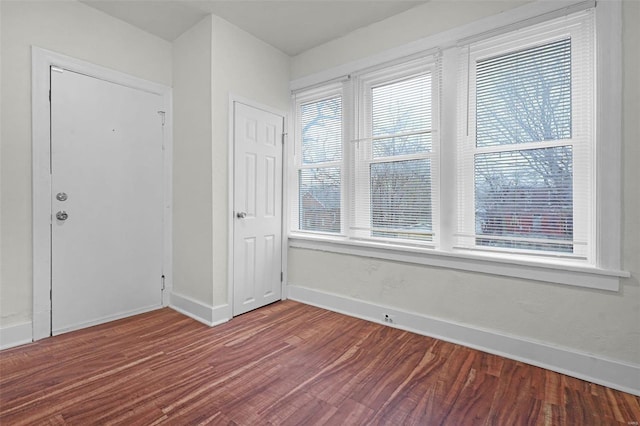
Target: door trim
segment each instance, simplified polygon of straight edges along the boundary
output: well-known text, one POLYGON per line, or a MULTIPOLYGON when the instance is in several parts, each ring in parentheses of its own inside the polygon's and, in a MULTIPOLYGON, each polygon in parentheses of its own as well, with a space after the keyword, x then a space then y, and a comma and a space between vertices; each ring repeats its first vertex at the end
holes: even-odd
POLYGON ((110 82, 160 95, 163 99, 165 114, 165 122, 163 134, 163 191, 164 195, 163 214, 163 274, 165 278, 165 287, 162 293, 162 305, 167 307, 172 286, 172 109, 172 93, 171 88, 104 67, 33 46, 32 51, 32 216, 33 327, 33 341, 51 336, 51 186, 50 105, 49 100, 50 80, 49 69, 53 66, 110 82))
MULTIPOLYGON (((234 203, 235 141, 234 137, 235 121, 235 104, 239 103, 277 115, 283 118, 283 132, 287 135, 288 129, 288 114, 282 111, 235 94, 229 93, 228 126, 228 242, 228 287, 227 291, 230 310, 230 319, 234 316, 233 304, 234 288, 234 203)), ((287 268, 288 262, 287 256, 288 250, 288 229, 286 225, 288 221, 288 203, 286 187, 286 180, 288 167, 286 161, 287 149, 286 136, 283 150, 282 171, 283 175, 282 184, 282 217, 281 236, 282 240, 281 249, 281 270, 283 274, 283 279, 281 283, 281 301, 286 299, 287 268)))

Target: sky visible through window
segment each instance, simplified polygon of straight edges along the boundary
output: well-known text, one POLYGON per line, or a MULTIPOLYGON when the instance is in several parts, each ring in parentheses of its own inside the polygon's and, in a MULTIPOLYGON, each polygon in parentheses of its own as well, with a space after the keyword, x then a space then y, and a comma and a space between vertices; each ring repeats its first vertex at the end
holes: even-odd
POLYGON ((298 173, 299 197, 299 229, 304 230, 335 233, 341 232, 341 172, 339 167, 321 165, 342 160, 342 100, 340 96, 330 98, 306 104, 300 106, 302 143, 302 165, 318 165, 318 167, 300 169, 298 173))
POLYGON ((476 71, 476 146, 486 151, 475 155, 476 244, 487 246, 572 252, 573 236, 573 153, 570 145, 540 148, 518 149, 517 144, 569 140, 572 135, 571 75, 571 39, 564 39, 555 42, 478 61, 476 71))
POLYGON ((380 86, 371 88, 372 155, 373 159, 369 170, 370 192, 370 211, 372 235, 379 237, 430 240, 432 232, 431 185, 431 164, 428 158, 408 159, 402 157, 428 153, 432 150, 431 137, 432 104, 431 93, 431 75, 425 73, 380 86))

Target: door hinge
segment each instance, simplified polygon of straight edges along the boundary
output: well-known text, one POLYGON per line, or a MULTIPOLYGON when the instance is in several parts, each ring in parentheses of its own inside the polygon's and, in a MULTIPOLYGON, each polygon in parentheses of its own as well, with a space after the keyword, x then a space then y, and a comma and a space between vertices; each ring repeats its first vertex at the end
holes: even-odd
POLYGON ((161 290, 164 291, 165 289, 165 275, 162 275, 161 278, 161 290))
POLYGON ((281 271, 280 277, 280 281, 283 282, 283 272, 281 271))
POLYGON ((282 144, 285 144, 285 139, 288 134, 289 133, 282 133, 282 144))
POLYGON ((166 114, 165 111, 157 111, 161 118, 162 127, 163 126, 165 125, 165 118, 166 114))

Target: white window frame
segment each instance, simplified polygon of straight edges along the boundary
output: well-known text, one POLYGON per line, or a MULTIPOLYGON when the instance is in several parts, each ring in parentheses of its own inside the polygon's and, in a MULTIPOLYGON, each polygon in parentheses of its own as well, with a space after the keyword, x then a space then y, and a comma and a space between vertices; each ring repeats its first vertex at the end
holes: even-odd
POLYGON ((294 169, 289 182, 291 206, 290 229, 296 233, 320 236, 344 236, 345 224, 346 185, 345 178, 345 154, 346 128, 345 123, 346 109, 344 91, 341 81, 318 87, 296 94, 293 99, 294 116, 294 148, 292 153, 294 169), (340 222, 340 233, 334 233, 300 229, 299 215, 299 171, 304 169, 325 168, 339 168, 340 172, 341 195, 340 222), (340 161, 313 163, 315 164, 303 164, 302 151, 302 132, 299 112, 302 105, 337 97, 341 97, 342 113, 342 155, 340 161))
POLYGON ((431 193, 432 201, 438 199, 439 177, 438 173, 439 161, 438 113, 439 95, 438 85, 439 77, 436 55, 431 55, 425 58, 407 61, 398 65, 385 67, 352 77, 354 104, 358 106, 355 110, 356 122, 348 125, 355 130, 355 134, 348 147, 349 169, 349 218, 347 235, 353 239, 377 241, 395 245, 424 246, 432 248, 436 246, 438 215, 438 209, 432 205, 432 240, 423 242, 418 240, 372 236, 369 227, 371 222, 370 209, 371 202, 370 185, 370 174, 358 173, 358 163, 354 152, 360 142, 367 144, 369 149, 364 152, 366 158, 365 164, 424 159, 429 159, 431 167, 431 193), (431 138, 431 150, 427 152, 373 160, 371 146, 373 140, 371 117, 373 88, 412 78, 422 74, 429 74, 431 81, 432 116, 430 132, 431 138), (359 175, 367 178, 358 180, 359 175))
POLYGON ((595 247, 593 223, 595 197, 586 195, 594 193, 592 174, 595 167, 592 150, 595 140, 593 107, 595 100, 595 93, 588 97, 583 96, 583 91, 575 88, 594 87, 593 82, 589 81, 578 84, 578 79, 594 78, 591 68, 584 74, 580 68, 586 64, 579 62, 583 51, 591 47, 586 37, 581 37, 581 33, 589 30, 591 16, 586 12, 578 15, 528 27, 510 34, 489 39, 461 49, 460 55, 461 71, 458 76, 458 87, 462 86, 458 94, 458 126, 458 174, 457 189, 459 210, 458 217, 460 221, 457 235, 458 249, 465 250, 494 251, 510 255, 521 253, 533 256, 554 256, 582 260, 588 264, 595 264, 595 247), (512 249, 496 249, 475 244, 475 184, 473 173, 475 154, 502 152, 516 152, 521 150, 560 147, 570 145, 574 157, 573 166, 573 213, 574 235, 578 235, 573 253, 555 253, 551 251, 531 251, 512 249), (561 40, 571 38, 572 96, 572 136, 568 139, 532 142, 505 146, 476 147, 476 68, 474 64, 484 59, 499 56, 561 40), (590 116, 586 121, 582 115, 590 116), (587 241, 580 241, 580 236, 587 241))
POLYGON ((349 239, 344 236, 329 237, 289 232, 289 247, 318 250, 432 266, 619 292, 620 278, 629 277, 629 272, 621 269, 621 176, 620 172, 622 135, 621 127, 622 97, 621 1, 617 0, 598 2, 596 10, 596 137, 595 156, 597 179, 595 183, 596 217, 595 227, 596 253, 593 263, 565 259, 541 258, 526 255, 465 252, 455 251, 453 237, 456 227, 455 213, 456 165, 455 140, 457 132, 457 112, 456 75, 449 70, 457 70, 457 47, 593 7, 596 0, 570 0, 561 2, 539 1, 413 42, 413 43, 293 81, 289 86, 295 91, 338 79, 361 71, 406 58, 433 53, 441 48, 443 69, 440 90, 448 95, 440 98, 440 211, 438 247, 434 249, 349 239))

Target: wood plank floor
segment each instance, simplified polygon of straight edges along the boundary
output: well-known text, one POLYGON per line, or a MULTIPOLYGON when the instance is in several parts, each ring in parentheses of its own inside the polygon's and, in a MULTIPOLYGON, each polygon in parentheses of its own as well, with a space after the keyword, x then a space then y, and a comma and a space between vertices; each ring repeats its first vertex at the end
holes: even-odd
POLYGON ((0 425, 73 424, 180 425, 205 424, 258 425, 280 424, 295 425, 616 425, 636 425, 640 418, 640 398, 490 354, 286 300, 241 316, 212 329, 167 308, 0 352, 0 425))

